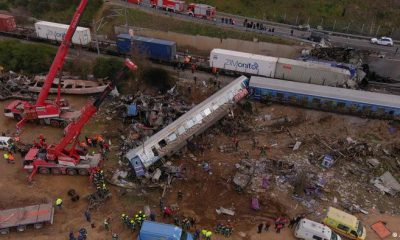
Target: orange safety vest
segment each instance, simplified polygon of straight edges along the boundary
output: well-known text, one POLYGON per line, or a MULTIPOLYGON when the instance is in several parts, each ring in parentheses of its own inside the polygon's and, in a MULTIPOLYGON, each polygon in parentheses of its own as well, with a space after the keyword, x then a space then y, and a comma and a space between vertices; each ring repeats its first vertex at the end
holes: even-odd
POLYGON ((14 157, 13 154, 9 154, 8 159, 8 160, 13 161, 16 159, 14 157))

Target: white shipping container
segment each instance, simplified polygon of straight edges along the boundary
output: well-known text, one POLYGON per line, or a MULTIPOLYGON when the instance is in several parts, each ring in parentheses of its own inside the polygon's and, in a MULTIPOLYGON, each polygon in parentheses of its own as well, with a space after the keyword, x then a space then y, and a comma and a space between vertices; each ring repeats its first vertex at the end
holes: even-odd
POLYGON ((213 49, 210 54, 210 67, 229 70, 256 75, 264 76, 274 78, 275 74, 276 65, 278 58, 247 53, 240 52, 221 49, 213 49))
MULTIPOLYGON (((40 21, 35 23, 35 27, 36 33, 39 38, 49 39, 58 41, 62 41, 63 38, 68 29, 69 25, 43 21, 40 21)), ((90 43, 91 41, 90 29, 88 28, 80 27, 78 26, 73 36, 72 41, 73 44, 82 45, 86 45, 90 43)))
POLYGON ((320 64, 290 59, 283 58, 279 58, 276 67, 275 78, 286 80, 308 83, 315 84, 333 86, 337 86, 346 84, 349 79, 351 79, 351 73, 346 69, 337 68, 320 64))

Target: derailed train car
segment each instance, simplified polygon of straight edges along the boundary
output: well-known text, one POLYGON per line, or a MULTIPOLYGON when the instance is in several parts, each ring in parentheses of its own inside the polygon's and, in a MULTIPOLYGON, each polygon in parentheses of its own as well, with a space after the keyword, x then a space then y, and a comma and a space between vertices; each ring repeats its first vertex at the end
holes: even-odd
POLYGON ((185 146, 188 140, 204 131, 209 127, 226 115, 236 102, 245 97, 248 93, 247 89, 248 81, 247 77, 242 76, 233 81, 180 117, 172 123, 152 136, 141 145, 136 148, 129 151, 125 156, 129 161, 137 176, 143 176, 146 170, 162 158, 170 155, 178 151, 181 147, 185 146))

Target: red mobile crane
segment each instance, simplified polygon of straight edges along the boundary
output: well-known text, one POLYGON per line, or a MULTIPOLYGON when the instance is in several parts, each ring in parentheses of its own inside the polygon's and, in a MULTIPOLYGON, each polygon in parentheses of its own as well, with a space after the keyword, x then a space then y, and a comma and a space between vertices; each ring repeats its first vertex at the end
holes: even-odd
POLYGON ((14 118, 18 121, 17 128, 21 128, 27 120, 38 121, 43 124, 49 124, 55 126, 60 126, 65 127, 72 119, 78 117, 72 112, 66 112, 69 108, 67 103, 64 100, 60 99, 60 84, 57 97, 55 101, 47 100, 50 88, 57 74, 63 68, 64 62, 70 46, 72 37, 73 37, 81 16, 89 0, 82 0, 77 8, 67 31, 63 39, 52 64, 46 77, 44 84, 35 104, 26 101, 16 100, 12 102, 5 108, 4 113, 6 117, 14 118))
POLYGON ((125 67, 117 73, 117 74, 111 81, 105 90, 93 101, 89 101, 87 105, 82 110, 80 116, 76 121, 72 121, 65 129, 65 135, 57 145, 50 145, 46 146, 45 144, 35 146, 29 150, 24 159, 24 169, 31 173, 27 180, 32 181, 33 176, 38 172, 44 174, 54 173, 52 174, 85 175, 89 174, 100 165, 101 158, 100 154, 86 154, 82 151, 79 151, 76 147, 79 142, 78 138, 83 127, 98 110, 101 104, 111 91, 115 88, 116 82, 126 77, 126 74, 130 71, 134 71, 138 67, 127 58, 124 63, 125 67), (72 144, 71 149, 66 149, 69 144, 72 144))

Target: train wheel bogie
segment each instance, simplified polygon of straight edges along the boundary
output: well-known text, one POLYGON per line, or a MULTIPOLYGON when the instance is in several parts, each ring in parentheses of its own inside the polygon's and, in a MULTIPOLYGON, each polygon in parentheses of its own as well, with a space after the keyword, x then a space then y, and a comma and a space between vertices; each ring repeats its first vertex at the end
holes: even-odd
POLYGON ((77 174, 77 173, 76 169, 67 169, 67 171, 66 171, 68 175, 72 176, 77 174))
POLYGON ((89 173, 87 169, 79 169, 78 173, 80 173, 78 174, 84 176, 89 175, 89 173))
POLYGON ((35 225, 34 223, 34 228, 37 229, 41 229, 43 227, 43 223, 36 223, 35 225))
POLYGON ((0 233, 1 235, 5 235, 9 233, 10 232, 9 228, 2 228, 4 229, 0 229, 0 233))
POLYGON ((26 225, 21 225, 17 227, 17 231, 20 232, 22 232, 26 230, 26 225))
POLYGON ((62 173, 60 169, 58 168, 52 168, 51 171, 52 174, 56 175, 60 175, 62 173))

